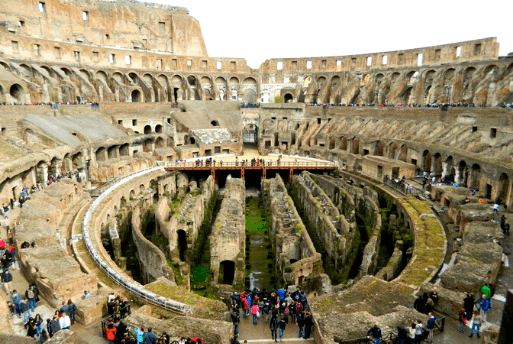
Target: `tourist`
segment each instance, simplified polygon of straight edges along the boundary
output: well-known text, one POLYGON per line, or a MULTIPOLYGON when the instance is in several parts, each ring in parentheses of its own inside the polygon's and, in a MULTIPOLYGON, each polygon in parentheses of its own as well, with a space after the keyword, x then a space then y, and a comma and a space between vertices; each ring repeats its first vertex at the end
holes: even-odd
POLYGON ((12 275, 8 269, 5 269, 2 274, 1 276, 1 280, 2 282, 7 295, 9 295, 11 288, 12 279, 12 275))
POLYGON ((302 338, 303 334, 303 330, 304 324, 303 314, 301 313, 297 313, 296 316, 296 324, 298 325, 299 329, 299 338, 302 338))
POLYGON ((480 338, 480 332, 479 332, 481 324, 481 316, 480 316, 478 311, 475 311, 474 314, 472 325, 471 332, 469 336, 471 339, 473 336, 474 332, 476 332, 477 338, 480 338))
POLYGON ((28 321, 31 315, 30 310, 30 306, 27 298, 25 298, 24 297, 23 302, 20 303, 20 310, 24 317, 23 320, 23 324, 25 325, 28 321))
POLYGON ((76 322, 75 321, 76 305, 73 303, 71 299, 69 299, 67 304, 68 306, 68 310, 67 314, 69 315, 71 321, 71 325, 72 325, 76 322))
POLYGON ((22 314, 20 306, 21 301, 21 297, 20 294, 18 294, 16 290, 13 290, 11 293, 10 300, 14 305, 19 318, 21 318, 21 314, 22 314))
POLYGON ((14 318, 14 314, 16 313, 16 309, 14 305, 9 301, 7 301, 7 305, 10 313, 11 314, 11 318, 14 318))
POLYGON ((463 301, 464 303, 464 307, 463 307, 467 315, 467 320, 470 320, 472 316, 475 300, 472 294, 467 292, 466 295, 466 296, 463 301))
POLYGON ((230 343, 231 344, 239 344, 241 343, 237 340, 237 336, 233 336, 232 338, 231 336, 230 343))
POLYGON ((231 319, 234 326, 234 335, 237 336, 238 336, 239 332, 239 327, 240 317, 237 310, 232 308, 231 313, 231 319))
POLYGON ((432 299, 430 298, 428 298, 424 307, 424 314, 428 314, 433 311, 434 307, 434 303, 432 299))
POLYGON ((284 319, 284 316, 282 315, 279 322, 278 321, 279 330, 279 334, 280 342, 281 342, 283 337, 283 333, 286 328, 286 323, 284 319))
POLYGON ((71 325, 71 320, 69 316, 65 313, 59 311, 59 324, 62 330, 63 329, 69 329, 71 325))
POLYGON ((378 322, 376 322, 374 326, 370 328, 367 332, 367 336, 373 340, 373 344, 380 344, 381 338, 382 336, 380 327, 378 322))
MULTIPOLYGON (((170 344, 170 339, 169 335, 165 332, 163 332, 159 339, 159 344, 170 344)), ((119 325, 118 328, 119 330, 119 325)))
POLYGON ((309 339, 310 335, 311 335, 311 331, 313 324, 313 317, 311 313, 307 311, 304 314, 303 325, 304 323, 304 339, 309 339))
POLYGON ((485 294, 482 294, 480 302, 480 314, 482 322, 487 320, 487 311, 489 310, 490 304, 485 294))
POLYGON ((416 325, 415 323, 412 323, 410 327, 407 329, 409 330, 408 335, 409 340, 410 338, 410 343, 413 344, 415 343, 415 339, 416 325))
POLYGON ((464 308, 462 308, 458 314, 458 324, 457 331, 460 332, 464 333, 464 331, 467 320, 466 321, 467 315, 464 308))
POLYGON ((181 337, 180 342, 179 340, 178 344, 186 344, 186 340, 185 337, 181 337))
POLYGON ((34 292, 32 288, 32 287, 29 286, 29 289, 27 289, 25 295, 28 300, 29 306, 32 312, 34 312, 36 307, 35 293, 34 292))
POLYGON ((34 317, 34 322, 36 326, 36 333, 37 337, 40 337, 41 335, 43 320, 40 315, 41 314, 36 314, 35 319, 34 317))
POLYGON ((152 332, 152 328, 150 327, 147 332, 146 332, 144 336, 145 342, 147 344, 153 344, 157 342, 157 336, 152 332))
POLYGON ((270 321, 270 325, 271 335, 271 339, 274 339, 276 343, 277 341, 278 324, 277 317, 275 316, 273 316, 270 321))
POLYGON ((47 342, 49 339, 50 338, 47 332, 47 330, 43 329, 40 336, 40 342, 41 344, 47 342))
POLYGON ((432 312, 429 312, 428 315, 429 317, 427 322, 427 326, 426 326, 429 332, 428 337, 428 341, 431 342, 433 341, 433 336, 434 332, 435 324, 436 319, 432 312))
POLYGON ((414 302, 414 306, 413 307, 420 313, 424 313, 424 310, 427 299, 426 301, 419 293, 417 298, 414 302))
POLYGON ((143 343, 144 341, 144 329, 141 327, 140 329, 134 328, 134 332, 136 335, 137 344, 138 343, 143 343))
POLYGON ((397 334, 397 344, 406 344, 406 339, 408 339, 409 330, 405 327, 404 323, 401 323, 401 325, 397 326, 398 333, 397 334))
POLYGON ((421 320, 417 320, 417 324, 415 326, 415 344, 419 344, 421 343, 421 339, 423 332, 423 326, 421 320))
POLYGON ((26 336, 31 337, 35 339, 35 337, 37 333, 36 328, 36 324, 33 318, 30 318, 25 326, 26 326, 27 330, 27 332, 26 336))
POLYGON ((106 338, 108 342, 108 344, 114 344, 116 336, 117 329, 115 328, 113 324, 108 324, 106 331, 106 338))
POLYGON ((257 326, 259 313, 259 308, 258 304, 254 303, 252 307, 251 308, 251 313, 253 317, 253 324, 257 326))

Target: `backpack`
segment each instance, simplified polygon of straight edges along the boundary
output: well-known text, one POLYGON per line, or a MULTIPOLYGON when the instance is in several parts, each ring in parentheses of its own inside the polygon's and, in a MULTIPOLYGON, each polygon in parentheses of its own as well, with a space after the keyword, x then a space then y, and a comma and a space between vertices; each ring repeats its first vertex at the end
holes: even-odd
POLYGON ((303 307, 301 303, 297 302, 296 305, 296 313, 301 314, 303 311, 303 307))
POLYGON ((27 298, 29 299, 33 299, 35 297, 34 293, 30 288, 27 292, 27 298))

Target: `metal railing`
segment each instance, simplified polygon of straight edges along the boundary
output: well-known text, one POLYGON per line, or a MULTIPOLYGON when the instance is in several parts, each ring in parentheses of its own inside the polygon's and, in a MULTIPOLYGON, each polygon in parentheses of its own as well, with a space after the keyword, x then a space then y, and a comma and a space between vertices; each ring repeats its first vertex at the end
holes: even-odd
POLYGON ((142 286, 137 284, 132 280, 121 275, 117 272, 104 261, 94 246, 89 233, 91 219, 95 210, 107 197, 111 192, 120 186, 136 178, 161 169, 161 167, 154 167, 133 174, 108 187, 91 205, 84 216, 82 227, 83 241, 92 258, 101 270, 105 272, 108 277, 131 293, 150 303, 157 305, 165 309, 185 314, 190 313, 190 306, 170 299, 165 298, 147 290, 142 286))
POLYGON ((295 161, 265 161, 262 163, 258 162, 252 163, 250 160, 246 163, 242 161, 233 161, 225 162, 221 160, 209 162, 205 161, 201 162, 196 161, 188 162, 163 162, 159 164, 166 168, 174 168, 178 169, 185 168, 247 168, 289 168, 334 168, 336 167, 335 163, 325 162, 295 161))

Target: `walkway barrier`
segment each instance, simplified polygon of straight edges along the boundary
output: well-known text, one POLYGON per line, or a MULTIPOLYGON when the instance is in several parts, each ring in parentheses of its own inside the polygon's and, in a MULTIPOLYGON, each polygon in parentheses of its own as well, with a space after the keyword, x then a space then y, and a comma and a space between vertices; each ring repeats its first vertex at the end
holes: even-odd
POLYGON ((109 195, 113 191, 117 188, 137 178, 158 170, 163 169, 160 167, 155 167, 134 173, 110 186, 101 194, 95 200, 91 205, 84 216, 82 228, 83 239, 86 247, 95 263, 106 273, 108 277, 128 291, 148 302, 156 305, 168 310, 185 314, 190 313, 190 306, 170 299, 165 298, 147 290, 142 286, 127 278, 121 275, 117 272, 105 262, 97 251, 92 242, 89 231, 91 219, 94 212, 109 195))
POLYGON ((325 162, 297 161, 279 161, 281 162, 273 161, 266 161, 262 163, 256 163, 252 164, 249 160, 247 164, 241 161, 235 162, 234 161, 226 162, 219 160, 215 162, 209 162, 205 161, 201 162, 192 161, 192 162, 187 161, 181 162, 162 162, 160 165, 166 168, 173 168, 177 169, 190 168, 241 168, 270 168, 268 169, 277 168, 334 168, 336 167, 335 163, 325 162))

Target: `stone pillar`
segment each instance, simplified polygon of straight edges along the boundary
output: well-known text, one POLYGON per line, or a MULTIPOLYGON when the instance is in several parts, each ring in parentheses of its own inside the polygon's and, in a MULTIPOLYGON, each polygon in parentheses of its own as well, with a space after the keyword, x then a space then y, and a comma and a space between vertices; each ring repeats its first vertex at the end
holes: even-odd
POLYGON ((497 343, 498 344, 504 344, 511 343, 511 338, 513 338, 513 289, 509 289, 506 296, 506 302, 504 308, 502 322, 497 343))

